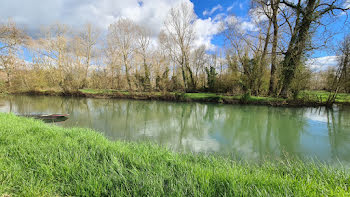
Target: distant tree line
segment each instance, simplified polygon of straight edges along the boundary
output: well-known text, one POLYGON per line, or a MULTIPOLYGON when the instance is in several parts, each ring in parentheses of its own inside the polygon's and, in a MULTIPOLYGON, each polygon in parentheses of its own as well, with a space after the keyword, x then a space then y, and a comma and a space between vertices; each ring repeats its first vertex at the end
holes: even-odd
POLYGON ((237 17, 231 16, 222 22, 222 31, 225 38, 225 46, 215 52, 209 52, 205 46, 195 46, 196 33, 194 26, 196 16, 191 5, 184 3, 170 10, 161 32, 156 36, 148 27, 137 24, 128 18, 122 18, 110 25, 106 34, 91 24, 87 24, 79 30, 73 29, 63 24, 57 24, 44 28, 38 38, 30 37, 12 21, 0 25, 0 91, 21 91, 56 90, 70 92, 85 88, 110 89, 133 91, 143 91, 217 92, 234 94, 265 95, 286 97, 295 96, 303 89, 325 89, 331 91, 350 93, 350 68, 349 64, 350 36, 346 37, 339 50, 339 67, 320 73, 313 73, 305 64, 308 54, 314 47, 313 37, 317 31, 321 31, 323 18, 332 19, 348 11, 343 1, 337 0, 300 0, 296 1, 276 0, 253 0, 251 9, 255 17, 254 24, 258 30, 243 30, 237 17), (23 47, 30 53, 30 58, 23 57, 23 47))

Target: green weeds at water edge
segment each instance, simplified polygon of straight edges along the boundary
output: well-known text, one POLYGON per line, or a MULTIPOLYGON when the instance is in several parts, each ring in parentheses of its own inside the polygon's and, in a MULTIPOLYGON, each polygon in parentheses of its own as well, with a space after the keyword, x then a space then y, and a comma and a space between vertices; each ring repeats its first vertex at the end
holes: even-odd
MULTIPOLYGON (((195 93, 173 92, 133 92, 108 89, 81 89, 74 92, 66 92, 51 90, 43 90, 24 92, 13 92, 13 94, 45 95, 64 96, 91 97, 89 98, 103 98, 126 99, 149 100, 163 100, 168 101, 191 102, 207 102, 214 103, 237 104, 251 104, 258 105, 281 106, 306 107, 325 106, 329 93, 324 91, 307 91, 301 92, 295 99, 287 99, 275 97, 259 96, 235 95, 231 95, 215 93, 195 93)), ((350 105, 350 94, 339 93, 335 101, 338 104, 350 105)))
POLYGON ((350 182, 349 175, 346 170, 315 163, 304 163, 298 160, 291 160, 267 161, 260 164, 252 164, 234 161, 220 157, 175 153, 155 145, 108 141, 105 137, 98 133, 87 129, 67 129, 42 123, 43 122, 22 118, 7 114, 0 114, 0 195, 41 196, 269 196, 343 196, 350 195, 348 186, 350 182))

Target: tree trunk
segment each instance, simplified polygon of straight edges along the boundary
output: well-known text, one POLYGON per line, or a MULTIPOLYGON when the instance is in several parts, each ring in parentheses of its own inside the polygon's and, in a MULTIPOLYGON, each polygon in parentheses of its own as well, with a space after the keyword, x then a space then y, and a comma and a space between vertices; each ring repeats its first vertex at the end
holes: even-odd
POLYGON ((87 86, 88 70, 90 65, 91 53, 91 47, 88 47, 87 58, 85 72, 84 81, 83 86, 86 87, 87 87, 87 86))
POLYGON ((194 91, 196 88, 196 84, 194 79, 192 70, 189 65, 188 62, 188 58, 185 58, 186 61, 185 62, 186 67, 189 73, 190 78, 191 82, 191 91, 194 91))
POLYGON ((185 67, 184 63, 185 65, 184 56, 183 54, 182 56, 181 63, 181 67, 183 79, 185 91, 187 90, 187 84, 186 79, 185 68, 183 67, 185 67))
POLYGON ((129 90, 132 90, 131 81, 129 74, 129 67, 128 67, 126 55, 124 55, 123 59, 124 57, 124 61, 125 67, 127 82, 129 87, 129 90))
POLYGON ((279 4, 279 0, 276 1, 274 0, 271 1, 271 6, 273 10, 272 20, 274 29, 272 46, 271 53, 271 71, 270 75, 269 92, 268 94, 271 96, 271 95, 275 95, 276 83, 276 79, 277 61, 277 55, 276 50, 277 52, 278 36, 278 30, 279 28, 277 18, 279 4))
POLYGON ((283 83, 282 87, 281 96, 287 98, 290 86, 293 78, 294 78, 295 74, 296 67, 301 63, 301 59, 304 52, 307 39, 309 35, 309 31, 311 24, 314 20, 314 8, 317 0, 309 0, 306 9, 305 13, 303 14, 303 18, 300 25, 296 24, 296 29, 292 36, 288 49, 283 62, 283 83))
POLYGON ((152 87, 151 86, 150 78, 150 74, 148 66, 146 62, 146 58, 144 58, 143 61, 145 73, 145 78, 144 91, 151 91, 152 87))
POLYGON ((7 71, 6 75, 7 73, 7 79, 6 84, 7 82, 7 88, 10 90, 12 86, 10 78, 11 78, 10 73, 10 71, 7 71))

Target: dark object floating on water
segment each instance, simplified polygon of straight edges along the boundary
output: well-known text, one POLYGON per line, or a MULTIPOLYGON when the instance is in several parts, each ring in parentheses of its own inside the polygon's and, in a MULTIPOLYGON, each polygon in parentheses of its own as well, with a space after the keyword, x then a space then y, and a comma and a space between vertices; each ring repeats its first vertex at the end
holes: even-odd
POLYGON ((38 119, 42 120, 47 123, 58 122, 62 122, 68 119, 69 114, 32 114, 28 115, 21 115, 19 116, 27 117, 31 118, 38 119))

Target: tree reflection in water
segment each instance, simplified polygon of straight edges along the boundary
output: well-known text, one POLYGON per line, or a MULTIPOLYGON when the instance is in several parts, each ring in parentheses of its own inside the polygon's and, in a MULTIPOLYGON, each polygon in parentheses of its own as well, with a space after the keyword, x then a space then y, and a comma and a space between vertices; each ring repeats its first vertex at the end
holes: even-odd
POLYGON ((234 154, 246 159, 261 159, 271 156, 281 157, 285 154, 307 157, 315 155, 326 160, 333 160, 337 159, 350 161, 350 108, 344 106, 331 110, 323 108, 282 108, 262 106, 250 106, 186 103, 178 103, 151 101, 143 101, 100 99, 72 98, 37 96, 11 96, 0 99, 0 111, 24 114, 33 113, 70 113, 70 118, 65 122, 57 124, 66 127, 81 127, 90 128, 101 132, 112 140, 139 141, 151 141, 163 146, 179 151, 204 152, 212 152, 224 154, 234 154))

